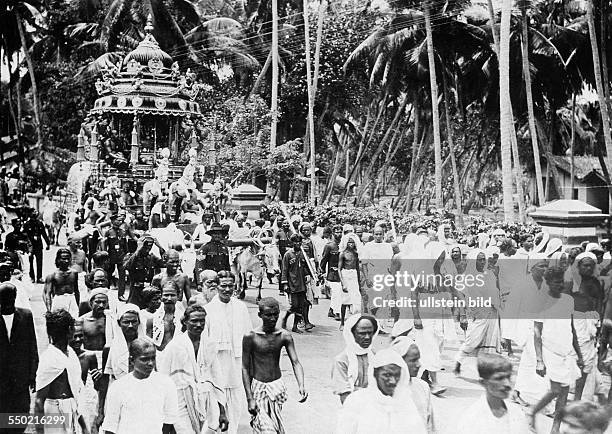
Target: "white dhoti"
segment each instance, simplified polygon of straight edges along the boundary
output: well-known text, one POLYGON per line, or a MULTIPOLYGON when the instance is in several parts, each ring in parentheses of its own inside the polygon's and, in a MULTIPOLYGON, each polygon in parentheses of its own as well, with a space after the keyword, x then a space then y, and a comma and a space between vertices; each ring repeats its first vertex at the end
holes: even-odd
POLYGON ((543 360, 546 367, 546 374, 550 381, 556 382, 564 386, 568 386, 573 385, 576 380, 582 375, 577 365, 575 354, 560 355, 543 345, 542 350, 543 360))
POLYGON ((98 392, 95 390, 93 380, 90 373, 88 373, 86 382, 80 393, 78 400, 78 412, 83 416, 85 424, 89 430, 90 433, 97 433, 97 429, 94 425, 98 414, 98 405, 99 403, 98 392))
POLYGON ((413 336, 421 354, 421 361, 423 368, 431 372, 439 372, 442 368, 442 363, 440 350, 440 346, 443 341, 443 335, 436 324, 437 320, 429 318, 423 318, 422 320, 423 328, 419 330, 414 328, 410 335, 413 336))
POLYGON ((341 291, 341 305, 350 305, 352 306, 351 310, 353 314, 362 312, 361 303, 361 296, 359 284, 358 274, 356 269, 342 269, 341 272, 344 283, 348 292, 341 291))
POLYGON ((75 319, 79 317, 79 308, 74 294, 63 294, 53 296, 51 310, 64 309, 68 311, 71 315, 75 319))
POLYGON ((340 282, 328 282, 330 289, 331 294, 330 307, 335 314, 340 314, 342 302, 342 287, 340 282))
POLYGON ((48 417, 59 416, 63 417, 63 422, 60 424, 52 424, 44 425, 44 430, 45 434, 78 434, 82 432, 78 421, 77 401, 73 398, 69 398, 65 399, 46 399, 44 405, 44 414, 48 417))
POLYGON ((597 312, 582 312, 574 311, 573 321, 584 365, 581 371, 586 374, 593 372, 597 364, 596 336, 597 330, 597 325, 599 320, 599 316, 597 312))
POLYGON ((217 432, 220 413, 218 404, 216 400, 210 401, 210 394, 200 394, 199 399, 204 398, 205 402, 199 404, 206 408, 206 417, 202 419, 202 416, 197 408, 198 406, 194 399, 194 393, 191 387, 178 390, 178 407, 177 420, 174 426, 177 434, 196 434, 212 432, 217 432))
POLYGON ((261 434, 284 434, 285 430, 281 413, 283 404, 287 399, 287 390, 284 382, 280 379, 267 383, 259 381, 253 378, 251 384, 251 389, 255 400, 257 404, 258 411, 257 415, 252 418, 251 424, 254 433, 261 434))
MULTIPOLYGON (((536 368, 537 362, 533 337, 533 326, 527 328, 527 332, 522 334, 529 338, 523 339, 524 345, 517 372, 514 389, 520 393, 520 397, 528 403, 533 405, 539 401, 549 389, 549 383, 546 378, 541 376, 536 373, 536 368)), ((534 321, 530 321, 532 325, 534 321)))
POLYGON ((229 434, 237 434, 243 407, 246 401, 245 393, 243 387, 237 387, 233 388, 226 388, 224 389, 226 401, 226 414, 229 421, 229 426, 226 432, 229 434))
POLYGON ((488 318, 481 318, 475 319, 469 323, 466 333, 466 338, 457 354, 455 361, 461 363, 465 357, 472 353, 476 356, 479 352, 492 353, 501 353, 500 340, 500 332, 498 319, 495 314, 488 318))

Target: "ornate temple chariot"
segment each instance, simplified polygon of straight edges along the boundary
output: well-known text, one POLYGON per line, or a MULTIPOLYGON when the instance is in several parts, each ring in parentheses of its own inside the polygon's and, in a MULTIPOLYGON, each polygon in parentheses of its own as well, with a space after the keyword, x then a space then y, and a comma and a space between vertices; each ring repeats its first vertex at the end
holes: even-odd
POLYGON ((196 74, 189 70, 182 72, 169 54, 163 51, 152 34, 153 27, 150 18, 145 28, 145 36, 136 49, 126 55, 116 66, 106 69, 95 84, 99 96, 83 123, 78 138, 77 163, 73 165, 68 176, 68 184, 74 205, 80 205, 86 184, 102 189, 109 187, 108 180, 130 184, 132 190, 147 194, 146 189, 154 190, 160 185, 165 191, 171 184, 182 180, 185 170, 203 175, 206 166, 215 166, 215 154, 214 143, 207 146, 199 122, 202 116, 199 103, 195 101, 203 86, 196 82, 196 74))

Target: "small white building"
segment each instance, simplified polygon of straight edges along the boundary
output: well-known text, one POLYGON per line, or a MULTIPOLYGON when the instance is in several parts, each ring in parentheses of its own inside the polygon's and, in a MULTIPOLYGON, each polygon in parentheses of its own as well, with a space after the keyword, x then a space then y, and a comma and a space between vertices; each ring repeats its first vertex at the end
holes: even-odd
MULTIPOLYGON (((561 191, 556 191, 555 185, 551 182, 548 200, 560 199, 579 200, 600 209, 604 213, 611 212, 610 208, 609 193, 607 184, 597 157, 591 156, 574 156, 574 181, 573 192, 571 186, 571 158, 568 156, 553 156, 552 158, 559 174, 559 186, 561 191)), ((530 176, 528 192, 533 199, 537 196, 537 188, 535 180, 535 173, 531 173, 530 176)), ((541 159, 541 167, 544 187, 546 187, 547 162, 544 156, 541 159)))

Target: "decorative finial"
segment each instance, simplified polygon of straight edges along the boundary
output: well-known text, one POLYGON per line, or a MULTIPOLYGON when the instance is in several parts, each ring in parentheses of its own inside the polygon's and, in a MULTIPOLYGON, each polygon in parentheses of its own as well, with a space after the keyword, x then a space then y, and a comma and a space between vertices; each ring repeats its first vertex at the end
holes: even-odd
POLYGON ((148 14, 146 25, 144 29, 146 34, 151 34, 154 28, 153 25, 153 18, 151 13, 148 14))

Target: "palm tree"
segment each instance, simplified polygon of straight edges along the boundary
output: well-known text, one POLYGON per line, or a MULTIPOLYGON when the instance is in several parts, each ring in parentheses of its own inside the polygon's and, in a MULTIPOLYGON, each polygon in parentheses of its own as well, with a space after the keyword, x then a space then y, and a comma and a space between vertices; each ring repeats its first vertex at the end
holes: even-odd
MULTIPOLYGON (((610 131, 610 125, 607 101, 605 97, 604 85, 602 77, 600 60, 593 10, 593 6, 590 0, 587 0, 586 5, 586 12, 590 37, 594 72, 601 116, 602 126, 608 160, 608 167, 612 167, 612 137, 610 131)), ((604 57, 607 53, 603 53, 604 57)))
POLYGON ((37 2, 30 0, 18 0, 9 2, 7 9, 12 12, 15 23, 18 31, 21 48, 23 52, 31 82, 31 90, 33 102, 33 106, 35 121, 35 126, 37 137, 37 144, 41 146, 43 141, 42 128, 41 107, 38 95, 38 90, 34 70, 34 64, 31 57, 26 33, 24 27, 24 21, 29 22, 35 22, 37 18, 40 18, 40 12, 36 8, 37 2))
POLYGON ((537 192, 538 199, 537 204, 542 205, 544 201, 544 190, 541 170, 540 157, 537 134, 534 111, 531 81, 531 76, 529 60, 529 40, 527 14, 527 0, 521 0, 522 35, 521 39, 522 53, 522 59, 523 73, 525 85, 529 127, 535 164, 537 192))
POLYGON ((442 182, 442 154, 440 132, 440 120, 438 104, 438 85, 436 77, 436 71, 434 54, 433 35, 430 16, 431 8, 430 0, 423 1, 423 9, 425 21, 429 72, 431 95, 434 148, 435 174, 435 188, 436 208, 443 209, 442 182))
POLYGON ((512 165, 511 138, 513 121, 510 97, 510 25, 512 6, 512 0, 502 0, 501 16, 499 60, 500 124, 501 154, 504 215, 505 221, 509 222, 514 221, 513 191, 512 180, 512 165))

